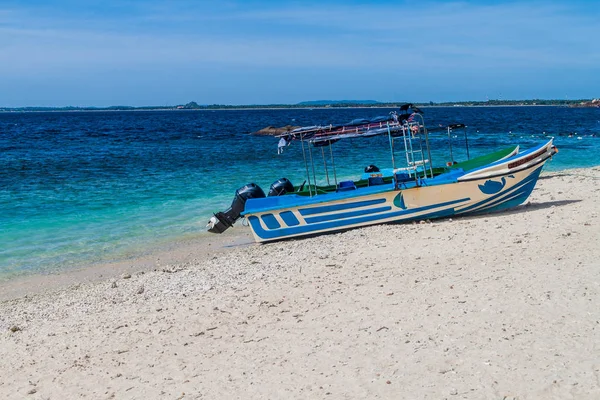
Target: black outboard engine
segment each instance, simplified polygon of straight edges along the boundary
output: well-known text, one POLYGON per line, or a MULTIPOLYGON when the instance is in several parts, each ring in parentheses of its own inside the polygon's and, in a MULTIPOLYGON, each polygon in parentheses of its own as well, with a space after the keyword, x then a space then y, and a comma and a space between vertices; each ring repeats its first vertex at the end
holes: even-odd
POLYGON ((250 183, 236 190, 235 195, 230 208, 223 212, 218 212, 212 216, 207 225, 208 231, 212 233, 222 233, 234 224, 244 210, 245 204, 248 199, 255 198, 264 198, 265 195, 262 189, 257 185, 253 183, 250 183))
POLYGON ((274 196, 279 196, 283 195, 287 193, 294 192, 294 187, 292 183, 286 178, 281 178, 274 182, 270 187, 268 194, 269 197, 274 196))
POLYGON ((368 165, 370 166, 365 167, 364 172, 367 173, 380 172, 380 170, 377 166, 373 165, 368 165))

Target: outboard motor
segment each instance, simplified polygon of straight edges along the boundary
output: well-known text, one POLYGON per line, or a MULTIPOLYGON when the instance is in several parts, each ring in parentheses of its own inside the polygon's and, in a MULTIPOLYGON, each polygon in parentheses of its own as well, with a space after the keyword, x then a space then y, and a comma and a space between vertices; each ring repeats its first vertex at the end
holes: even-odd
POLYGON ((373 165, 368 165, 370 166, 365 167, 364 172, 367 173, 380 172, 380 170, 377 166, 373 165))
POLYGON ((274 196, 279 196, 283 195, 287 193, 294 192, 294 187, 292 183, 286 178, 281 178, 274 182, 270 187, 268 194, 269 197, 274 196))
POLYGON ((207 225, 208 231, 212 233, 222 233, 230 227, 232 227, 236 220, 239 219, 240 215, 244 210, 246 201, 252 198, 264 198, 265 195, 262 189, 257 185, 253 183, 250 183, 236 190, 234 198, 230 207, 225 211, 216 213, 210 219, 207 225))

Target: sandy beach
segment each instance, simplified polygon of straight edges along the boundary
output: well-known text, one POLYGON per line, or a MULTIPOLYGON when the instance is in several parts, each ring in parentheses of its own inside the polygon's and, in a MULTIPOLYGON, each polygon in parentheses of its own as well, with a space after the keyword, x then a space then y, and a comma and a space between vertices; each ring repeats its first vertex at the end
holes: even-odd
POLYGON ((57 277, 33 277, 0 284, 0 398, 7 399, 322 399, 600 399, 600 167, 544 173, 527 203, 508 212, 411 224, 374 226, 320 237, 262 245, 249 244, 249 233, 224 233, 215 247, 189 244, 165 257, 87 272, 87 280, 75 272, 57 277))

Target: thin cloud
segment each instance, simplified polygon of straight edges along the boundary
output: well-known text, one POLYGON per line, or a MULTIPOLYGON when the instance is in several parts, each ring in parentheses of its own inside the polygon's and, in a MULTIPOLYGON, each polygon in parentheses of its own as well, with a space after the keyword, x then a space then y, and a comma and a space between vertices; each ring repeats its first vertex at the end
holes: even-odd
MULTIPOLYGON (((64 47, 87 40, 90 45, 103 47, 97 38, 107 41, 117 49, 125 47, 120 42, 135 42, 135 46, 154 43, 163 46, 165 41, 172 41, 171 46, 183 50, 186 45, 204 53, 206 61, 259 64, 264 59, 266 64, 286 66, 300 58, 310 65, 315 57, 335 57, 348 62, 348 51, 375 57, 391 45, 386 60, 394 65, 403 65, 402 58, 408 52, 426 54, 427 59, 442 60, 447 52, 435 53, 444 48, 461 47, 465 57, 484 57, 496 62, 500 57, 512 62, 526 62, 543 58, 545 62, 561 63, 571 55, 577 55, 578 64, 595 63, 598 58, 589 50, 599 47, 592 40, 586 43, 580 39, 595 35, 597 19, 590 16, 575 15, 565 6, 514 3, 479 6, 457 3, 444 4, 424 3, 424 5, 385 5, 286 7, 222 12, 222 8, 185 8, 178 12, 155 14, 145 12, 125 17, 112 17, 102 16, 92 20, 73 17, 54 21, 48 17, 33 17, 23 11, 21 19, 14 11, 4 21, 5 27, 0 30, 17 42, 36 36, 48 42, 50 38, 65 40, 64 47), (234 21, 242 24, 239 31, 215 32, 208 31, 197 23, 209 21, 234 21), (266 24, 287 28, 253 32, 266 24), (154 20, 160 21, 160 27, 143 24, 154 20), (168 28, 169 23, 175 24, 185 22, 184 26, 168 28), (12 26, 6 27, 7 20, 12 20, 12 26), (586 52, 577 54, 580 48, 585 48, 586 52), (327 35, 319 41, 319 35, 327 35)), ((356 65, 361 66, 366 64, 355 58, 356 65)), ((164 55, 164 50, 156 55, 164 55)))

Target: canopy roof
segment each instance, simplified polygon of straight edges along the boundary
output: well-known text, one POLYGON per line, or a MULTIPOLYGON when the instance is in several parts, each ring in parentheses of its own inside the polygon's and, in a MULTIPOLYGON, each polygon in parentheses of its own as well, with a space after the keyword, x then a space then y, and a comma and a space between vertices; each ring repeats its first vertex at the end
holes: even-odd
POLYGON ((395 111, 391 112, 389 116, 380 116, 370 119, 355 119, 347 123, 343 124, 318 125, 301 127, 281 135, 278 137, 283 137, 287 140, 299 140, 309 142, 316 146, 323 146, 328 145, 342 139, 362 137, 369 137, 386 134, 391 134, 395 136, 402 134, 405 121, 411 122, 416 113, 422 113, 422 111, 412 106, 412 104, 406 104, 401 107, 402 114, 398 115, 395 111), (408 108, 412 108, 412 114, 408 113, 408 108))

